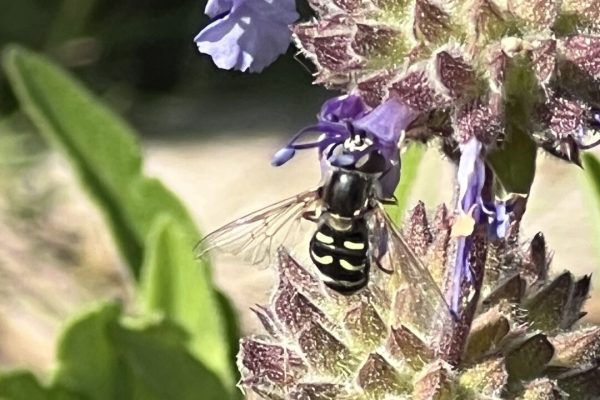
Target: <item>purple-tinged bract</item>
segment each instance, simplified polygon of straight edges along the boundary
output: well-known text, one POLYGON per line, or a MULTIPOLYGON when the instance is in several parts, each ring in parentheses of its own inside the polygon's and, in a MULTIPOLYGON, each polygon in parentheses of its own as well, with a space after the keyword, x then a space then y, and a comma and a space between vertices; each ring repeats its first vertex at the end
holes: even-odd
MULTIPOLYGON (((578 152, 598 143, 595 136, 599 132, 584 118, 556 109, 554 97, 566 97, 584 111, 600 102, 598 80, 600 76, 600 34, 596 8, 593 0, 488 0, 466 1, 415 0, 411 1, 379 0, 310 0, 317 18, 295 24, 293 28, 295 42, 303 54, 315 64, 316 83, 360 94, 370 106, 375 107, 393 97, 425 115, 418 123, 419 141, 442 135, 444 142, 443 150, 450 155, 459 151, 458 144, 467 140, 460 135, 468 133, 467 127, 484 144, 486 156, 511 140, 512 126, 519 125, 544 149, 569 161, 578 162, 578 152), (568 126, 576 124, 578 129, 556 135, 556 124, 568 126), (520 114, 513 112, 513 107, 524 111, 520 114), (546 107, 544 113, 535 111, 546 107)), ((510 191, 511 183, 500 180, 510 191)))
MULTIPOLYGON (((462 329, 456 330, 453 323, 438 324, 434 320, 443 314, 430 313, 416 297, 409 295, 409 288, 420 284, 397 270, 390 275, 378 276, 359 295, 344 297, 328 289, 321 283, 310 265, 301 265, 284 247, 279 250, 277 261, 279 280, 269 304, 261 308, 261 321, 270 335, 242 339, 238 359, 242 388, 264 399, 384 400, 393 398, 443 400, 526 399, 598 398, 600 391, 597 380, 600 375, 600 331, 598 327, 574 328, 589 290, 589 275, 578 279, 566 272, 548 280, 549 254, 543 235, 539 234, 525 247, 518 238, 518 222, 514 222, 506 238, 484 245, 484 252, 475 244, 469 253, 473 265, 486 265, 488 274, 481 287, 481 301, 476 301, 472 314, 462 329)), ((420 244, 418 258, 444 290, 447 286, 447 278, 455 268, 458 238, 450 236, 457 221, 441 207, 434 219, 429 219, 421 202, 409 215, 403 235, 407 242, 420 244)), ((460 303, 469 303, 472 292, 463 287, 460 293, 460 303)))

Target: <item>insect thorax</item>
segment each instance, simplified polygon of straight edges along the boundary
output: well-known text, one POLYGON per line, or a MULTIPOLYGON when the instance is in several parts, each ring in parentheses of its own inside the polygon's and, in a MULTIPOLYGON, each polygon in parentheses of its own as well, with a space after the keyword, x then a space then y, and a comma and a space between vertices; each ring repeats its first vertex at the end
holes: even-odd
POLYGON ((355 218, 368 210, 369 204, 374 194, 374 178, 369 175, 359 172, 338 168, 331 171, 323 187, 322 196, 322 203, 325 211, 342 218, 355 218))

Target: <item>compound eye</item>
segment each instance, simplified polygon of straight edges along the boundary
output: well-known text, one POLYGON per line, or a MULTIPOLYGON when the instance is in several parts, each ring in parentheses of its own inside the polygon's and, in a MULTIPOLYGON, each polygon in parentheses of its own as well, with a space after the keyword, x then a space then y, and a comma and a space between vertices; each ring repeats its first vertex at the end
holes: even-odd
POLYGON ((339 167, 348 167, 354 164, 355 160, 352 154, 348 153, 343 145, 340 144, 335 146, 330 152, 327 159, 331 165, 339 167))
POLYGON ((365 154, 357 161, 355 165, 356 169, 362 172, 369 173, 375 173, 384 172, 386 165, 386 161, 384 157, 378 151, 374 150, 365 154))

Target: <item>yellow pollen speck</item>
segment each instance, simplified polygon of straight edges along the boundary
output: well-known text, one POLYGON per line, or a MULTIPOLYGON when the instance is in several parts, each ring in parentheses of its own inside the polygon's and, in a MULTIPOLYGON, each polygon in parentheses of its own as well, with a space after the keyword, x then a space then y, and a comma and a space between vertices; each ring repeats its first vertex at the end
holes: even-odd
POLYGON ((474 230, 475 221, 472 215, 474 210, 474 205, 467 213, 463 213, 457 216, 452 226, 451 237, 464 237, 468 236, 472 234, 474 230))

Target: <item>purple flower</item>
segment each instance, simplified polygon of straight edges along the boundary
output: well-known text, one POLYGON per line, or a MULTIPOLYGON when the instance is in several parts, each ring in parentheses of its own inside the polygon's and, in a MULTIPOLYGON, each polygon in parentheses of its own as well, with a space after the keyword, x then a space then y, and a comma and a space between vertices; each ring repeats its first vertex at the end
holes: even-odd
POLYGON ((344 95, 325 101, 318 116, 319 121, 335 123, 342 123, 345 121, 350 121, 362 117, 368 112, 368 108, 360 96, 352 95, 344 95))
MULTIPOLYGON (((482 156, 483 144, 475 136, 464 143, 459 145, 461 155, 457 175, 459 190, 458 206, 461 213, 470 215, 476 224, 486 223, 488 227, 488 236, 492 239, 503 238, 506 234, 510 222, 506 202, 492 200, 493 204, 485 204, 482 195, 482 191, 485 183, 486 175, 485 163, 482 156)), ((455 262, 452 295, 450 305, 453 312, 460 313, 460 302, 465 281, 472 287, 477 284, 469 259, 474 240, 471 235, 458 237, 455 262)))
POLYGON ((380 153, 386 161, 386 168, 380 179, 383 197, 391 198, 400 178, 400 163, 398 146, 403 132, 417 115, 415 111, 394 98, 387 101, 371 111, 359 96, 353 95, 346 95, 331 99, 325 102, 320 111, 317 124, 305 128, 298 132, 286 146, 277 152, 273 158, 272 165, 279 166, 290 160, 294 155, 296 150, 318 148, 323 167, 326 168, 330 165, 341 167, 349 167, 356 163, 364 154, 374 149, 380 153), (344 152, 339 152, 339 145, 356 135, 362 135, 371 141, 372 145, 362 151, 344 152), (321 134, 316 140, 306 142, 300 140, 313 133, 321 134))
POLYGON ((278 151, 274 156, 272 162, 273 166, 278 166, 282 165, 288 161, 295 155, 295 151, 304 149, 315 148, 319 148, 319 155, 321 156, 328 146, 334 144, 343 143, 351 134, 352 125, 353 121, 362 117, 368 112, 368 108, 359 96, 349 95, 345 95, 325 101, 317 117, 318 121, 317 124, 309 126, 299 131, 290 141, 287 146, 278 151), (316 141, 300 142, 306 135, 318 133, 322 134, 316 141))
POLYGON ((205 14, 212 18, 216 18, 220 15, 228 13, 233 7, 233 0, 208 0, 205 9, 205 14))
POLYGON ((490 203, 483 200, 481 194, 485 180, 485 165, 481 155, 483 144, 476 138, 474 137, 467 142, 460 145, 461 155, 457 179, 458 180, 460 205, 464 213, 468 213, 472 210, 475 221, 479 222, 479 219, 486 216, 490 230, 488 235, 493 239, 504 238, 508 227, 509 219, 506 201, 499 201, 492 199, 490 203))
POLYGON ((210 55, 217 66, 223 69, 234 69, 242 71, 259 72, 287 50, 291 39, 291 31, 289 27, 299 16, 295 9, 295 0, 209 0, 205 9, 205 13, 213 18, 212 22, 199 33, 194 39, 200 52, 210 55))
MULTIPOLYGON (((468 141, 459 145, 461 153, 457 175, 459 190, 459 195, 458 202, 460 212, 471 215, 476 222, 480 219, 482 200, 481 193, 485 180, 485 165, 481 156, 482 144, 477 138, 473 137, 468 141)), ((470 265, 469 256, 473 242, 470 236, 460 236, 457 241, 456 256, 454 266, 450 307, 455 314, 460 315, 462 293, 465 280, 471 287, 476 283, 470 265)))
POLYGON ((484 207, 484 211, 488 216, 488 222, 489 226, 488 235, 493 239, 500 239, 505 237, 507 233, 510 221, 509 214, 509 210, 505 201, 496 201, 493 208, 491 212, 487 212, 484 207))
MULTIPOLYGON (((463 212, 468 213, 474 205, 482 205, 481 194, 485 179, 485 165, 481 157, 482 144, 477 138, 473 137, 468 141, 460 145, 461 155, 458 170, 457 177, 459 189, 459 201, 463 212)), ((479 211, 475 208, 473 217, 477 219, 479 211)))

